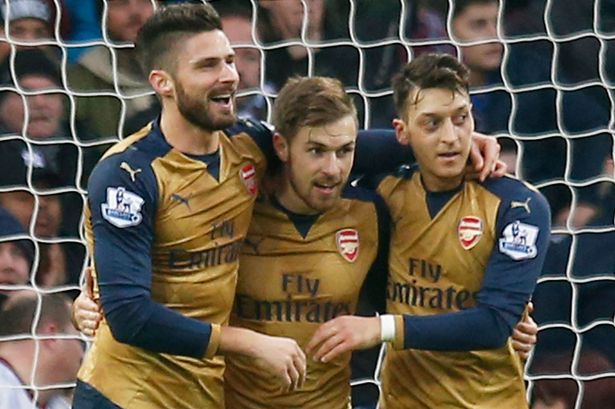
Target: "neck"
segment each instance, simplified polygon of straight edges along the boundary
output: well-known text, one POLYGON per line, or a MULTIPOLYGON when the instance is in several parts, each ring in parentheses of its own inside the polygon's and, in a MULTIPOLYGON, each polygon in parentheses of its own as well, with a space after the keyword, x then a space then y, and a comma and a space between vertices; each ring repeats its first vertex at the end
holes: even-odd
POLYGON ((213 153, 219 149, 219 133, 216 131, 207 131, 187 121, 178 110, 176 104, 168 104, 162 109, 160 124, 161 130, 169 144, 181 152, 193 155, 203 155, 213 153))
POLYGON ((435 177, 431 175, 421 174, 421 180, 426 191, 431 192, 444 192, 453 190, 460 186, 463 181, 464 177, 463 174, 453 178, 441 178, 435 177))
MULTIPOLYGON (((30 385, 32 381, 32 372, 33 366, 29 359, 20 359, 20 357, 30 357, 34 356, 34 345, 32 341, 18 341, 14 342, 8 342, 0 348, 0 357, 8 363, 15 374, 24 385, 30 385)), ((34 383, 39 385, 48 383, 43 375, 44 365, 39 362, 34 383)), ((41 390, 38 392, 37 405, 44 405, 50 397, 52 391, 41 390)), ((39 360, 41 355, 39 353, 39 360)))
POLYGON ((25 341, 18 341, 16 342, 9 342, 0 349, 0 357, 9 364, 14 372, 21 381, 22 383, 26 384, 30 383, 32 372, 32 364, 26 360, 17 358, 20 357, 31 357, 34 352, 32 348, 27 348, 23 345, 25 341))

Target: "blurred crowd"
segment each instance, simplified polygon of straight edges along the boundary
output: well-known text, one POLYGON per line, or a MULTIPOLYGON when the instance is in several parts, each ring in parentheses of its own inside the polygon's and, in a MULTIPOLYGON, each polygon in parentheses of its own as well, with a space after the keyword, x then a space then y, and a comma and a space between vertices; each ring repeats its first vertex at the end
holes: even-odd
MULTIPOLYGON (((324 75, 339 78, 355 98, 363 127, 390 127, 394 114, 389 81, 402 64, 422 52, 443 51, 457 55, 471 70, 472 99, 477 131, 498 136, 510 172, 538 186, 551 203, 555 231, 543 275, 535 293, 536 319, 543 328, 528 373, 539 378, 532 391, 534 408, 573 408, 579 387, 584 390, 583 408, 615 408, 613 379, 598 374, 615 371, 615 250, 615 197, 613 127, 615 68, 615 0, 587 0, 548 2, 544 0, 454 0, 452 9, 449 0, 212 0, 222 18, 224 30, 236 49, 236 66, 240 75, 238 115, 266 121, 277 91, 292 75, 324 75), (540 380, 542 374, 598 375, 594 381, 540 380)), ((82 214, 88 175, 103 152, 113 143, 146 125, 158 115, 159 104, 138 64, 132 45, 142 24, 155 10, 154 0, 1 0, 3 30, 0 34, 0 323, 0 337, 31 333, 33 316, 26 327, 5 325, 12 313, 34 314, 27 306, 33 299, 60 315, 58 304, 71 298, 87 260, 82 231, 82 214), (66 293, 67 299, 49 300, 29 294, 32 288, 66 293)), ((43 333, 74 333, 68 326, 40 316, 35 327, 43 333)), ((0 342, 0 372, 8 367, 18 374, 17 365, 6 358, 12 340, 0 342)), ((51 378, 40 382, 63 383, 75 378, 73 373, 60 380, 51 378)), ((46 407, 61 407, 63 399, 55 400, 46 407)), ((39 403, 49 401, 44 393, 39 403)))

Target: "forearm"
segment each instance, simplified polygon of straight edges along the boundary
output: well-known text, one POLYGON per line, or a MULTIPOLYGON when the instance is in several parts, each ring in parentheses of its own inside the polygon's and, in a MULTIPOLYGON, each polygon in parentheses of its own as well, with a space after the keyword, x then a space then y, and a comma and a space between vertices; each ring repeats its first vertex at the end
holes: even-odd
POLYGON ((236 354, 246 356, 254 356, 255 352, 256 341, 265 335, 256 332, 248 329, 228 326, 223 326, 220 330, 220 334, 218 350, 218 354, 236 354))
POLYGON ((489 349, 494 349, 503 346, 508 338, 512 333, 512 328, 501 318, 497 312, 485 307, 479 307, 452 313, 427 316, 419 316, 403 315, 403 328, 396 327, 396 332, 401 331, 403 335, 403 348, 449 351, 463 351, 489 349))
POLYGON ((119 300, 112 296, 103 296, 103 309, 113 337, 119 342, 156 352, 187 356, 196 358, 211 357, 217 352, 219 339, 219 326, 187 317, 162 305, 154 302, 145 295, 138 297, 128 298, 119 296, 119 300))

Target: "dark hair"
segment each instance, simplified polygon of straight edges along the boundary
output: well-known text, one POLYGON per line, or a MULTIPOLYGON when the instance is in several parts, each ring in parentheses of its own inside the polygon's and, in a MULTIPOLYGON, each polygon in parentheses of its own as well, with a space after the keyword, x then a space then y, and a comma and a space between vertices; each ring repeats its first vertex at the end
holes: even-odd
MULTIPOLYGON (((3 85, 14 86, 20 83, 24 76, 32 75, 45 77, 52 81, 58 87, 62 87, 62 82, 59 65, 49 55, 45 50, 37 48, 27 48, 18 50, 15 54, 15 58, 13 67, 15 78, 9 68, 3 75, 1 80, 3 85)), ((3 96, 7 95, 3 92, 3 96)))
POLYGON ((69 299, 62 294, 57 293, 51 294, 42 294, 38 296, 33 292, 17 292, 9 295, 2 304, 2 310, 0 313, 0 336, 7 336, 21 334, 31 334, 34 321, 40 299, 41 306, 40 313, 35 332, 38 332, 43 325, 48 323, 52 323, 56 324, 60 332, 70 323, 70 310, 69 299))
POLYGON ((332 123, 348 115, 352 115, 356 122, 357 114, 353 100, 345 91, 341 82, 337 79, 325 77, 295 77, 289 79, 280 91, 273 108, 273 124, 278 132, 287 138, 293 138, 302 126, 320 126, 332 123))
MULTIPOLYGON (((395 75, 392 81, 394 103, 398 114, 400 118, 406 116, 410 96, 415 89, 423 89, 436 88, 447 89, 453 93, 469 93, 469 72, 468 68, 452 55, 443 53, 428 53, 420 56, 405 65, 399 73, 395 75)), ((412 104, 417 102, 419 96, 418 92, 412 104)))
POLYGON ((483 5, 486 4, 490 4, 494 3, 499 4, 499 0, 455 0, 453 8, 452 18, 455 18, 465 11, 469 7, 475 4, 483 5))
MULTIPOLYGON (((28 235, 24 228, 14 215, 4 208, 0 207, 0 244, 8 242, 2 239, 6 236, 19 235, 28 235)), ((30 240, 24 239, 12 240, 7 243, 12 243, 19 248, 28 262, 29 268, 31 267, 34 257, 34 245, 30 240)))
POLYGON ((182 37, 192 34, 217 30, 223 30, 219 16, 213 7, 207 3, 199 4, 184 3, 159 8, 153 16, 146 21, 139 31, 135 46, 144 74, 147 76, 151 70, 160 68, 170 71, 174 69, 174 59, 171 55, 182 42, 182 37))

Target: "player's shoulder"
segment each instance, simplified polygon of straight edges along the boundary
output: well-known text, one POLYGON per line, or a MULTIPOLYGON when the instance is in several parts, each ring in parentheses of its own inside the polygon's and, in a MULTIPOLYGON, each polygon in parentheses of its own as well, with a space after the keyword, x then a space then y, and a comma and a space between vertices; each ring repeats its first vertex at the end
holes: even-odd
POLYGON ((352 184, 348 184, 342 192, 342 198, 353 201, 364 202, 368 202, 375 203, 380 201, 381 199, 380 195, 373 190, 360 186, 353 186, 352 184))
POLYGON ((257 140, 264 137, 270 138, 273 133, 273 126, 265 121, 258 121, 248 118, 238 118, 234 124, 224 130, 225 134, 231 138, 235 137, 242 134, 246 134, 253 139, 257 140))
POLYGON ((151 191, 156 189, 156 178, 151 163, 158 158, 165 156, 172 148, 166 141, 155 124, 151 123, 143 129, 119 142, 108 150, 93 170, 88 182, 88 192, 92 193, 98 190, 105 189, 109 186, 124 186, 135 191, 151 191))
POLYGON ((520 195, 529 195, 531 196, 542 197, 542 195, 537 188, 527 182, 508 174, 499 178, 490 178, 483 182, 482 186, 495 195, 499 197, 503 200, 511 200, 512 198, 516 198, 520 195))
POLYGON ((376 191, 359 186, 355 186, 348 184, 342 193, 342 198, 350 201, 357 205, 366 204, 371 205, 378 215, 381 217, 383 213, 389 214, 388 212, 386 204, 382 197, 376 191))
POLYGON ((550 213, 550 207, 547 200, 537 188, 530 184, 511 175, 505 175, 504 177, 498 178, 491 178, 482 183, 482 186, 495 195, 501 200, 503 206, 513 211, 525 212, 529 214, 533 211, 538 211, 547 215, 550 213))
POLYGON ((359 182, 359 186, 370 189, 379 190, 385 186, 394 186, 407 181, 411 180, 413 175, 418 171, 418 166, 415 165, 403 164, 393 171, 382 173, 372 176, 362 178, 359 182))

